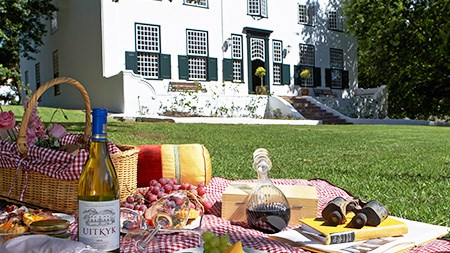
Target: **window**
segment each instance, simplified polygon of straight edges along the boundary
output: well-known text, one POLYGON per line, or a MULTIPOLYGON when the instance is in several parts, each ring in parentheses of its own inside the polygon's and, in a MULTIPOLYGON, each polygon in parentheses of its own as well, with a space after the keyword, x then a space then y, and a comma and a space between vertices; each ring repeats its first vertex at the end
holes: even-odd
POLYGON ((57 11, 53 11, 55 12, 52 12, 51 20, 50 21, 51 23, 50 28, 51 34, 55 33, 57 31, 58 27, 58 18, 57 20, 58 15, 57 11))
POLYGON ((314 25, 314 7, 303 4, 298 4, 298 22, 299 24, 308 25, 314 25))
POLYGON ((207 67, 208 45, 208 33, 205 31, 187 30, 186 40, 187 46, 188 63, 189 79, 192 80, 207 80, 207 67))
POLYGON ((242 36, 240 35, 233 35, 231 36, 232 42, 232 48, 231 52, 233 61, 233 82, 242 82, 243 80, 243 66, 242 62, 243 57, 242 36))
POLYGON ((282 82, 282 42, 277 40, 274 40, 273 43, 273 80, 274 84, 281 84, 282 82))
POLYGON ((40 87, 41 83, 40 70, 40 63, 36 63, 35 66, 35 72, 36 86, 36 90, 40 87))
MULTIPOLYGON (((35 74, 36 86, 36 90, 39 89, 39 88, 41 84, 40 67, 40 63, 36 63, 35 66, 35 74)), ((42 101, 41 100, 41 96, 39 99, 38 97, 38 102, 42 101)))
POLYGON ((332 48, 330 48, 330 58, 331 78, 331 87, 334 88, 341 88, 342 86, 342 80, 343 60, 343 50, 332 48))
POLYGON ((327 19, 328 29, 333 30, 342 31, 343 29, 343 20, 341 16, 339 14, 337 10, 329 10, 327 13, 327 19))
MULTIPOLYGON (((53 78, 55 78, 59 77, 59 61, 58 50, 55 50, 52 55, 53 63, 53 78)), ((59 84, 54 86, 54 95, 56 96, 61 94, 60 90, 60 86, 59 84)))
POLYGON ((311 73, 310 77, 304 78, 300 78, 300 85, 303 86, 314 86, 314 70, 315 60, 314 56, 315 52, 315 48, 313 45, 305 44, 301 44, 299 45, 300 53, 300 67, 298 70, 300 73, 305 70, 307 70, 311 73))
POLYGON ((208 1, 206 0, 184 0, 184 4, 194 6, 203 7, 207 8, 208 6, 208 1))
POLYGON ((256 19, 261 18, 267 18, 267 0, 249 0, 247 1, 248 11, 248 15, 249 15, 256 19))
POLYGON ((262 61, 265 61, 265 44, 264 39, 256 38, 252 38, 250 39, 251 49, 251 59, 252 61, 256 59, 258 59, 262 61))
POLYGON ((24 84, 26 87, 29 83, 29 76, 28 71, 25 71, 24 76, 24 84))
POLYGON ((139 74, 146 78, 151 78, 155 79, 159 78, 159 66, 160 44, 160 27, 155 25, 137 24, 135 26, 136 37, 137 65, 138 74, 139 74))
POLYGON ((299 45, 300 53, 300 64, 302 65, 306 65, 313 66, 314 64, 314 55, 315 47, 312 45, 305 44, 301 44, 299 45))
POLYGON ((330 48, 330 67, 336 69, 343 69, 343 50, 339 49, 330 48))

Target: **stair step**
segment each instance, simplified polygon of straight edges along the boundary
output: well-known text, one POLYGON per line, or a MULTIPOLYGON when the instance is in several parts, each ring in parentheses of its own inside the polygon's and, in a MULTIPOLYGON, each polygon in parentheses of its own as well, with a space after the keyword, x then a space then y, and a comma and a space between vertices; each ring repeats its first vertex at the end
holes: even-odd
POLYGON ((331 113, 312 103, 308 100, 302 97, 285 97, 281 97, 289 102, 294 108, 306 118, 316 120, 321 120, 323 124, 352 124, 343 119, 339 118, 338 116, 331 113))

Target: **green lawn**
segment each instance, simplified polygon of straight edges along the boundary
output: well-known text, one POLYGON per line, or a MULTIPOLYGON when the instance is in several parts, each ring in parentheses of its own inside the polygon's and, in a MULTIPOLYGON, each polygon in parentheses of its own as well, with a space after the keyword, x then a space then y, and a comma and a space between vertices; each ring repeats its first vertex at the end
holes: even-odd
MULTIPOLYGON (((273 165, 271 172, 271 178, 301 178, 306 179, 321 178, 347 190, 356 196, 368 200, 375 199, 386 205, 392 215, 439 225, 450 226, 450 127, 422 126, 355 125, 288 126, 284 125, 225 125, 119 122, 111 119, 108 126, 110 139, 116 143, 137 145, 144 144, 197 143, 205 144, 211 155, 214 176, 238 179, 257 178, 252 168, 252 153, 256 148, 263 147, 269 150, 273 165)), ((65 110, 69 118, 67 122, 58 111, 56 120, 64 123, 72 132, 81 132, 83 128, 84 116, 83 112, 65 110)), ((40 113, 44 121, 48 120, 55 109, 39 108, 40 113)), ((4 111, 12 108, 19 117, 23 112, 20 107, 4 107, 4 111)))

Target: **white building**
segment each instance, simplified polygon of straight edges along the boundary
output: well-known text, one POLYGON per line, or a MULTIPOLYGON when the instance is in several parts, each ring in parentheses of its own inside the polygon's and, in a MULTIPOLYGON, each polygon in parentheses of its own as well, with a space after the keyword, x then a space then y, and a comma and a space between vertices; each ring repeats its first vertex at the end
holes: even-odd
MULTIPOLYGON (((29 83, 32 90, 46 81, 58 76, 73 77, 83 84, 89 93, 93 107, 106 107, 111 111, 132 114, 145 110, 149 114, 160 113, 165 110, 174 109, 173 103, 186 108, 186 101, 179 102, 180 96, 186 96, 186 92, 171 91, 170 82, 200 84, 202 89, 195 98, 204 108, 195 107, 197 113, 209 114, 227 106, 244 107, 257 101, 255 94, 255 87, 260 85, 260 78, 254 75, 256 68, 261 66, 266 69, 264 83, 273 95, 298 95, 301 87, 329 90, 339 97, 346 88, 357 87, 357 51, 355 38, 344 32, 340 5, 333 0, 202 0, 192 3, 187 0, 120 0, 116 2, 109 0, 54 0, 59 10, 48 24, 48 33, 44 39, 44 45, 33 61, 21 59, 21 68, 24 82, 29 83), (299 72, 305 68, 310 69, 312 74, 310 78, 299 78, 299 72)), ((39 105, 81 108, 84 102, 72 87, 61 85, 52 91, 46 91, 39 105)))

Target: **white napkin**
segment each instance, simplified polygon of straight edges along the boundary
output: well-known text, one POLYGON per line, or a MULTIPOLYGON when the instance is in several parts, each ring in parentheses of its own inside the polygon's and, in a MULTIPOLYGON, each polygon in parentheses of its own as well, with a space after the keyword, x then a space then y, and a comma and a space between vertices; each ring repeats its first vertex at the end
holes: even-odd
POLYGON ((3 253, 84 253, 93 252, 100 253, 101 251, 96 250, 85 244, 81 242, 75 241, 69 239, 65 239, 57 238, 46 235, 26 235, 24 236, 19 236, 6 242, 6 243, 0 246, 0 252, 3 253))

